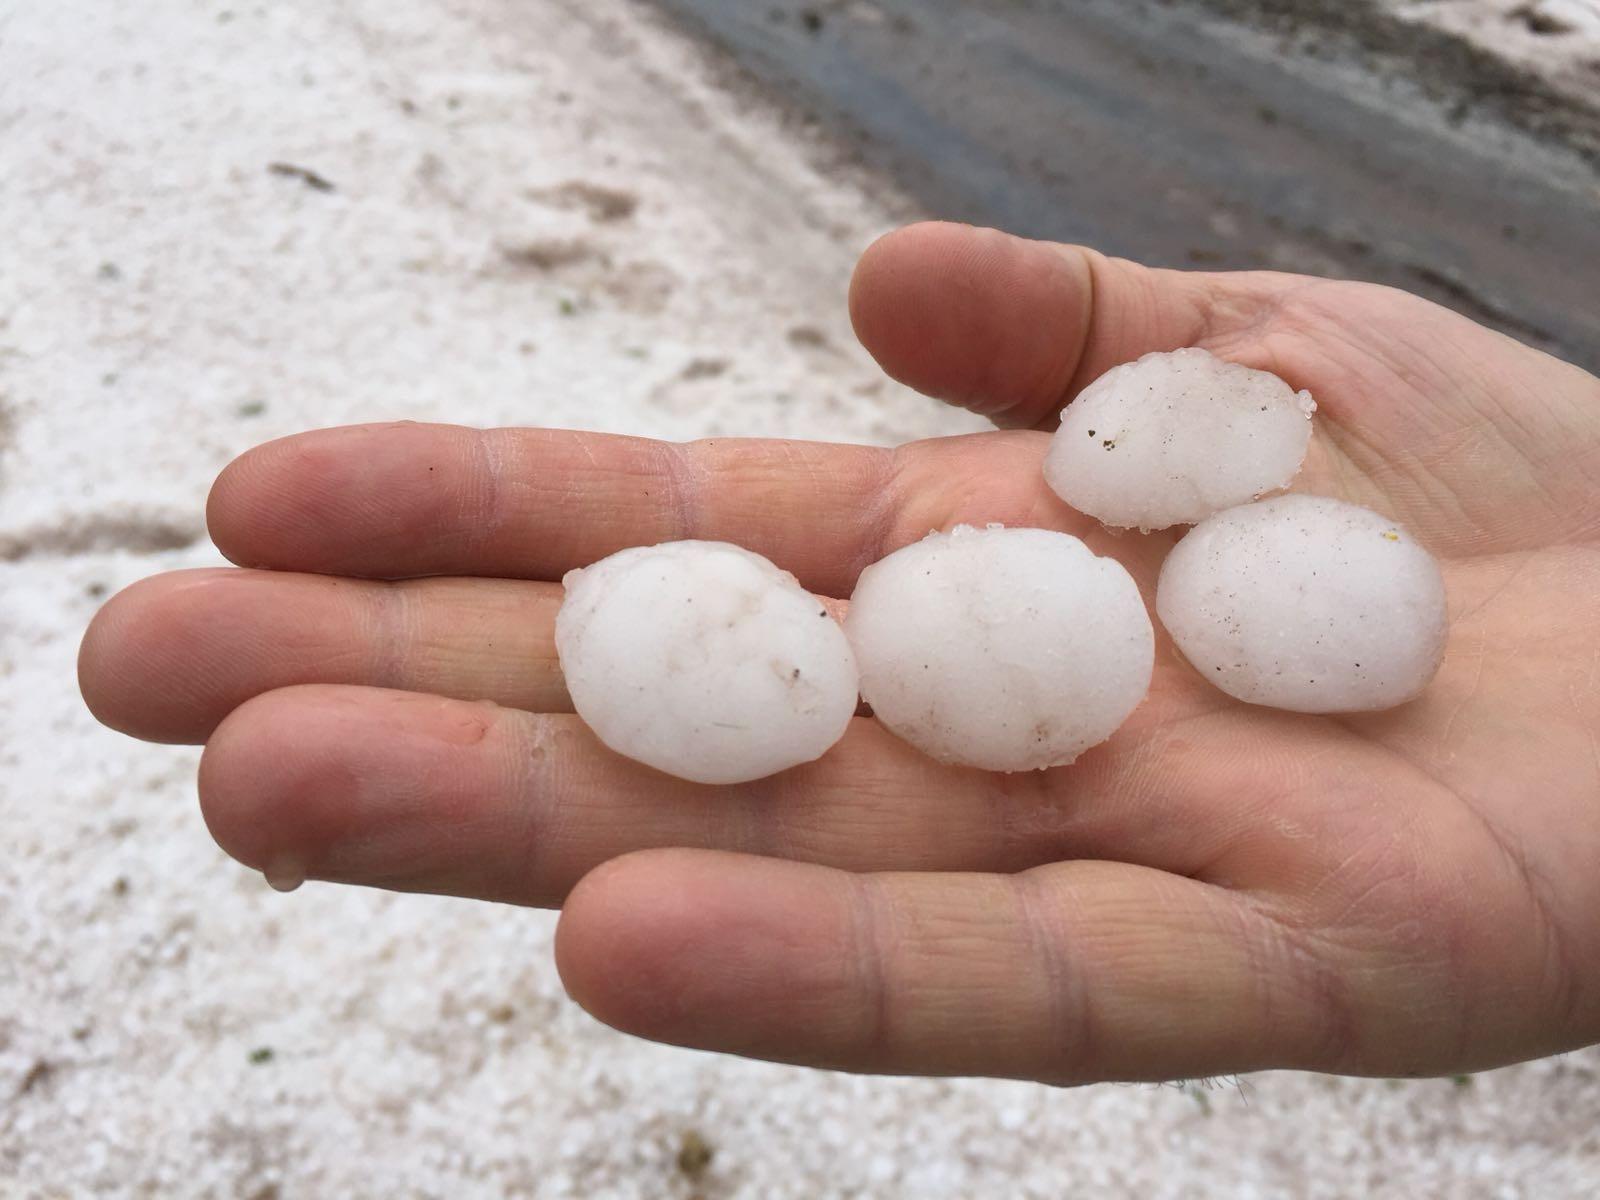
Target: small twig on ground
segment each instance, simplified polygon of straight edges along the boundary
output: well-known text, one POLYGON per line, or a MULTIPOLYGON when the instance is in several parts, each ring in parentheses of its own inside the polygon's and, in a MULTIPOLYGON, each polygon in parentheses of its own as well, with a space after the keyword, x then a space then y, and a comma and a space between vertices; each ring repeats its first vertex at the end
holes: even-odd
POLYGON ((297 179, 312 189, 321 192, 332 192, 336 190, 334 183, 314 170, 285 162, 273 162, 268 165, 268 170, 271 174, 282 177, 297 179))

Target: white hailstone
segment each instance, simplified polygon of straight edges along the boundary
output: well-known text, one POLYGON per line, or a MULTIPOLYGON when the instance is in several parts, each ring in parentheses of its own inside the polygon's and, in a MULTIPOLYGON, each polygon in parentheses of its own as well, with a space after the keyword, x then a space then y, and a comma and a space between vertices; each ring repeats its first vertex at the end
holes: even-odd
POLYGON ((564 578, 566 595, 555 624, 558 655, 576 711, 607 747, 673 776, 704 784, 731 784, 755 780, 819 758, 845 734, 858 703, 858 669, 843 630, 793 577, 759 555, 729 544, 688 541, 626 550, 564 578))
POLYGON ((1246 702, 1310 714, 1385 710, 1417 697, 1434 677, 1443 656, 1448 626, 1445 587, 1437 562, 1399 525, 1369 510, 1324 497, 1289 495, 1229 510, 1200 524, 1169 554, 1159 580, 1157 614, 1190 664, 1225 692, 1246 702))
POLYGON ((938 761, 1011 772, 1065 765, 1113 735, 1148 692, 1153 666, 1153 628, 1137 587, 1121 564, 1097 557, 1077 538, 1044 530, 959 527, 906 547, 863 571, 844 622, 862 671, 862 692, 885 727, 938 761))
POLYGON ((1202 348, 1149 355, 1108 372, 1084 390, 1065 411, 1045 462, 1045 477, 1052 490, 1073 507, 1112 527, 1154 530, 1194 522, 1287 486, 1298 472, 1307 454, 1316 404, 1308 392, 1297 393, 1277 376, 1221 360, 1202 348))

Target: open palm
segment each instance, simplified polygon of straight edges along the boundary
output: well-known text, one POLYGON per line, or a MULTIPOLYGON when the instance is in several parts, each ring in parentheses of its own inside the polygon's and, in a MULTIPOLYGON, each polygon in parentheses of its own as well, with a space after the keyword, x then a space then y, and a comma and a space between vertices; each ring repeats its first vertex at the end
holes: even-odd
POLYGON ((200 782, 206 820, 226 850, 267 873, 564 907, 557 956, 570 992, 602 1020, 651 1038, 787 1061, 883 1072, 999 1074, 1059 1081, 1162 1078, 1278 1066, 1381 1075, 1471 1070, 1600 1041, 1600 380, 1425 302, 1390 290, 1268 274, 1166 273, 989 231, 932 224, 899 232, 868 251, 851 296, 858 331, 891 375, 1019 429, 887 449, 728 440, 680 446, 587 434, 396 425, 313 432, 257 448, 223 473, 209 504, 212 536, 242 570, 176 573, 143 582, 110 602, 87 634, 80 667, 85 698, 107 724, 153 741, 208 741, 200 782), (987 521, 1067 530, 1128 565, 1149 598, 1172 536, 1111 536, 1051 496, 1040 477, 1048 423, 1077 389, 1117 363, 1191 343, 1282 376, 1322 405, 1311 459, 1296 488, 1368 504, 1405 523, 1444 561, 1454 625, 1444 670, 1424 699, 1390 713, 1324 719, 1246 707, 1211 689, 1161 638, 1152 696, 1117 737, 1067 769, 1008 777, 936 766, 863 717, 822 761, 756 784, 714 790, 675 781, 612 755, 569 713, 551 638, 562 573, 624 547, 686 537, 734 541, 769 556, 822 596, 847 597, 861 567, 934 529, 987 521))

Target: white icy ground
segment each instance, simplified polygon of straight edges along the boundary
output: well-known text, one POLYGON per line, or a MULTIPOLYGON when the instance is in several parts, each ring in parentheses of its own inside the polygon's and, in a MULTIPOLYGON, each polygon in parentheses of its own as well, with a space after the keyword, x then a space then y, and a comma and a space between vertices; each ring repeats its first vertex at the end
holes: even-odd
POLYGON ((195 751, 139 746, 95 727, 74 692, 74 649, 99 593, 158 570, 217 561, 202 539, 200 508, 213 472, 250 443, 308 426, 393 417, 587 426, 676 437, 722 431, 891 441, 971 425, 882 383, 849 340, 841 294, 854 254, 896 214, 751 97, 725 91, 694 49, 622 0, 286 0, 261 4, 12 0, 0 12, 0 912, 0 1197, 370 1197, 1295 1196, 1575 1197, 1590 1194, 1600 1165, 1594 1110, 1600 1054, 1577 1054, 1456 1085, 1270 1076, 1219 1091, 874 1080, 821 1075, 651 1047, 601 1029, 564 999, 550 960, 552 915, 314 885, 285 898, 224 858, 206 836, 192 799, 195 751), (691 1129, 716 1150, 698 1184, 678 1173, 676 1150, 691 1129), (266 171, 277 160, 319 171, 337 187, 328 194, 266 171))
POLYGON ((1466 38, 1493 53, 1523 66, 1592 101, 1600 100, 1600 0, 1380 0, 1384 5, 1404 17, 1443 28, 1466 38))

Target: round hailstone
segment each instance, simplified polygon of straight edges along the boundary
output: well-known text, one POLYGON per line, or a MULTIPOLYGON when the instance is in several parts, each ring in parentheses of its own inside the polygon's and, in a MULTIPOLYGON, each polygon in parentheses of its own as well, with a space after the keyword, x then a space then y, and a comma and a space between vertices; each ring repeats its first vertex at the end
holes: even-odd
POLYGON ((555 625, 558 655, 576 711, 607 746, 623 755, 683 779, 708 784, 749 782, 821 757, 846 732, 858 701, 858 676, 854 658, 842 629, 793 577, 760 556, 729 544, 686 541, 626 550, 564 578, 566 594, 555 625))
POLYGON ((1307 713, 1339 713, 1384 710, 1417 697, 1441 665, 1448 625, 1445 589, 1438 564, 1404 529, 1374 512, 1329 498, 1289 495, 1226 511, 1197 526, 1169 555, 1159 579, 1158 616, 1190 663, 1226 693, 1246 702, 1307 713))
POLYGON ((1113 369, 1085 389, 1065 411, 1045 462, 1045 477, 1050 487, 1070 505, 1112 527, 1154 530, 1194 522, 1287 486, 1299 471, 1307 452, 1316 405, 1308 391, 1297 393, 1275 375, 1222 361, 1201 348, 1149 355, 1113 369))
POLYGON ((1136 585, 1120 563, 1096 557, 1078 538, 1035 529, 959 527, 902 549, 862 572, 845 624, 862 670, 862 692, 885 727, 935 759, 998 771, 1022 771, 1066 764, 1113 735, 1147 694, 1153 663, 1153 628, 1136 585))

